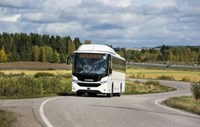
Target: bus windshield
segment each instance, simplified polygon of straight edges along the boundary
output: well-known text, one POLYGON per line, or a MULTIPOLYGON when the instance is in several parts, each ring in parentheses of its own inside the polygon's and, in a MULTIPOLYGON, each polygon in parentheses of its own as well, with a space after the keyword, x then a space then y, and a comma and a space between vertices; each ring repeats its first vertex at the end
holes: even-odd
POLYGON ((74 73, 91 74, 106 74, 107 70, 108 56, 107 54, 97 54, 81 53, 77 53, 75 54, 74 69, 74 73))

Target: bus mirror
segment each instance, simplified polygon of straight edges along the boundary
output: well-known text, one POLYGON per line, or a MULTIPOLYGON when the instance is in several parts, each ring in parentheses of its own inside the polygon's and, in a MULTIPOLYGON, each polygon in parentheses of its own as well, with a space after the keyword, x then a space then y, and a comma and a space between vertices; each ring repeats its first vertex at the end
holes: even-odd
POLYGON ((71 58, 69 56, 67 59, 67 64, 68 66, 71 62, 71 58))
POLYGON ((109 68, 109 74, 112 74, 112 68, 109 68))

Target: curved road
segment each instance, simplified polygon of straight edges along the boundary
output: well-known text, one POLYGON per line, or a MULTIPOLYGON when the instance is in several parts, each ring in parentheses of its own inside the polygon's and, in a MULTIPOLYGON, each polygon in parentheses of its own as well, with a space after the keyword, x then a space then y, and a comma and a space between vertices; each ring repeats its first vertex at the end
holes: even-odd
POLYGON ((40 107, 40 115, 37 115, 44 126, 53 127, 200 127, 200 116, 186 112, 165 107, 159 104, 161 100, 170 97, 175 96, 190 95, 190 87, 189 83, 169 81, 160 81, 162 84, 172 86, 178 88, 178 90, 170 92, 154 94, 138 95, 126 95, 119 97, 114 97, 110 98, 104 97, 78 97, 72 96, 52 98, 48 100, 44 101, 40 107))

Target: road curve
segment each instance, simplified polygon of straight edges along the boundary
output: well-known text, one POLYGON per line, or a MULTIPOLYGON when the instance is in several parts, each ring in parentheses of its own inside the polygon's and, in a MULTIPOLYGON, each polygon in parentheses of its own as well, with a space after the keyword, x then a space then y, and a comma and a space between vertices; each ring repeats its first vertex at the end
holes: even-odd
POLYGON ((38 119, 42 119, 44 125, 49 127, 200 127, 200 117, 197 115, 177 110, 172 110, 163 106, 159 104, 160 100, 175 96, 190 95, 190 87, 189 83, 170 81, 161 81, 160 80, 161 84, 175 87, 179 90, 168 92, 155 94, 135 95, 126 95, 119 97, 114 97, 110 98, 104 97, 75 97, 77 96, 58 97, 50 100, 46 100, 40 108, 41 111, 38 119), (46 122, 49 122, 48 126, 46 122))

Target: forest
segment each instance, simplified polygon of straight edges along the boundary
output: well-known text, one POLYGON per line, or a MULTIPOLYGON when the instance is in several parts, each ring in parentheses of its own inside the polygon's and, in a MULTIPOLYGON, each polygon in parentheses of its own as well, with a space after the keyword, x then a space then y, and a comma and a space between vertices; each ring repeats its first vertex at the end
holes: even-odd
MULTIPOLYGON (((65 63, 67 58, 71 56, 76 49, 82 44, 77 36, 73 39, 69 36, 62 37, 57 35, 58 36, 43 34, 43 35, 35 33, 25 34, 27 33, 0 33, 0 62, 26 61, 44 62, 61 63, 65 63)), ((140 62, 159 62, 182 63, 191 63, 200 64, 200 46, 167 46, 163 45, 155 48, 145 48, 141 50, 129 50, 125 48, 114 48, 117 53, 124 57, 127 61, 140 62)), ((83 43, 93 43, 89 40, 87 40, 83 43)), ((111 47, 113 45, 107 45, 111 47)))
POLYGON ((122 56, 128 61, 139 62, 145 62, 164 63, 168 63, 166 62, 173 64, 173 63, 182 64, 200 64, 200 46, 167 46, 163 45, 155 48, 144 49, 141 49, 141 51, 135 50, 128 50, 124 48, 119 48, 115 49, 116 52, 122 56))
POLYGON ((62 36, 46 35, 47 34, 42 35, 35 33, 28 34, 24 33, 19 33, 11 34, 7 33, 3 33, 1 34, 0 35, 0 62, 24 61, 37 61, 59 63, 65 63, 68 56, 72 55, 73 51, 77 49, 81 44, 79 38, 75 38, 72 40, 70 36, 60 37, 62 36))

